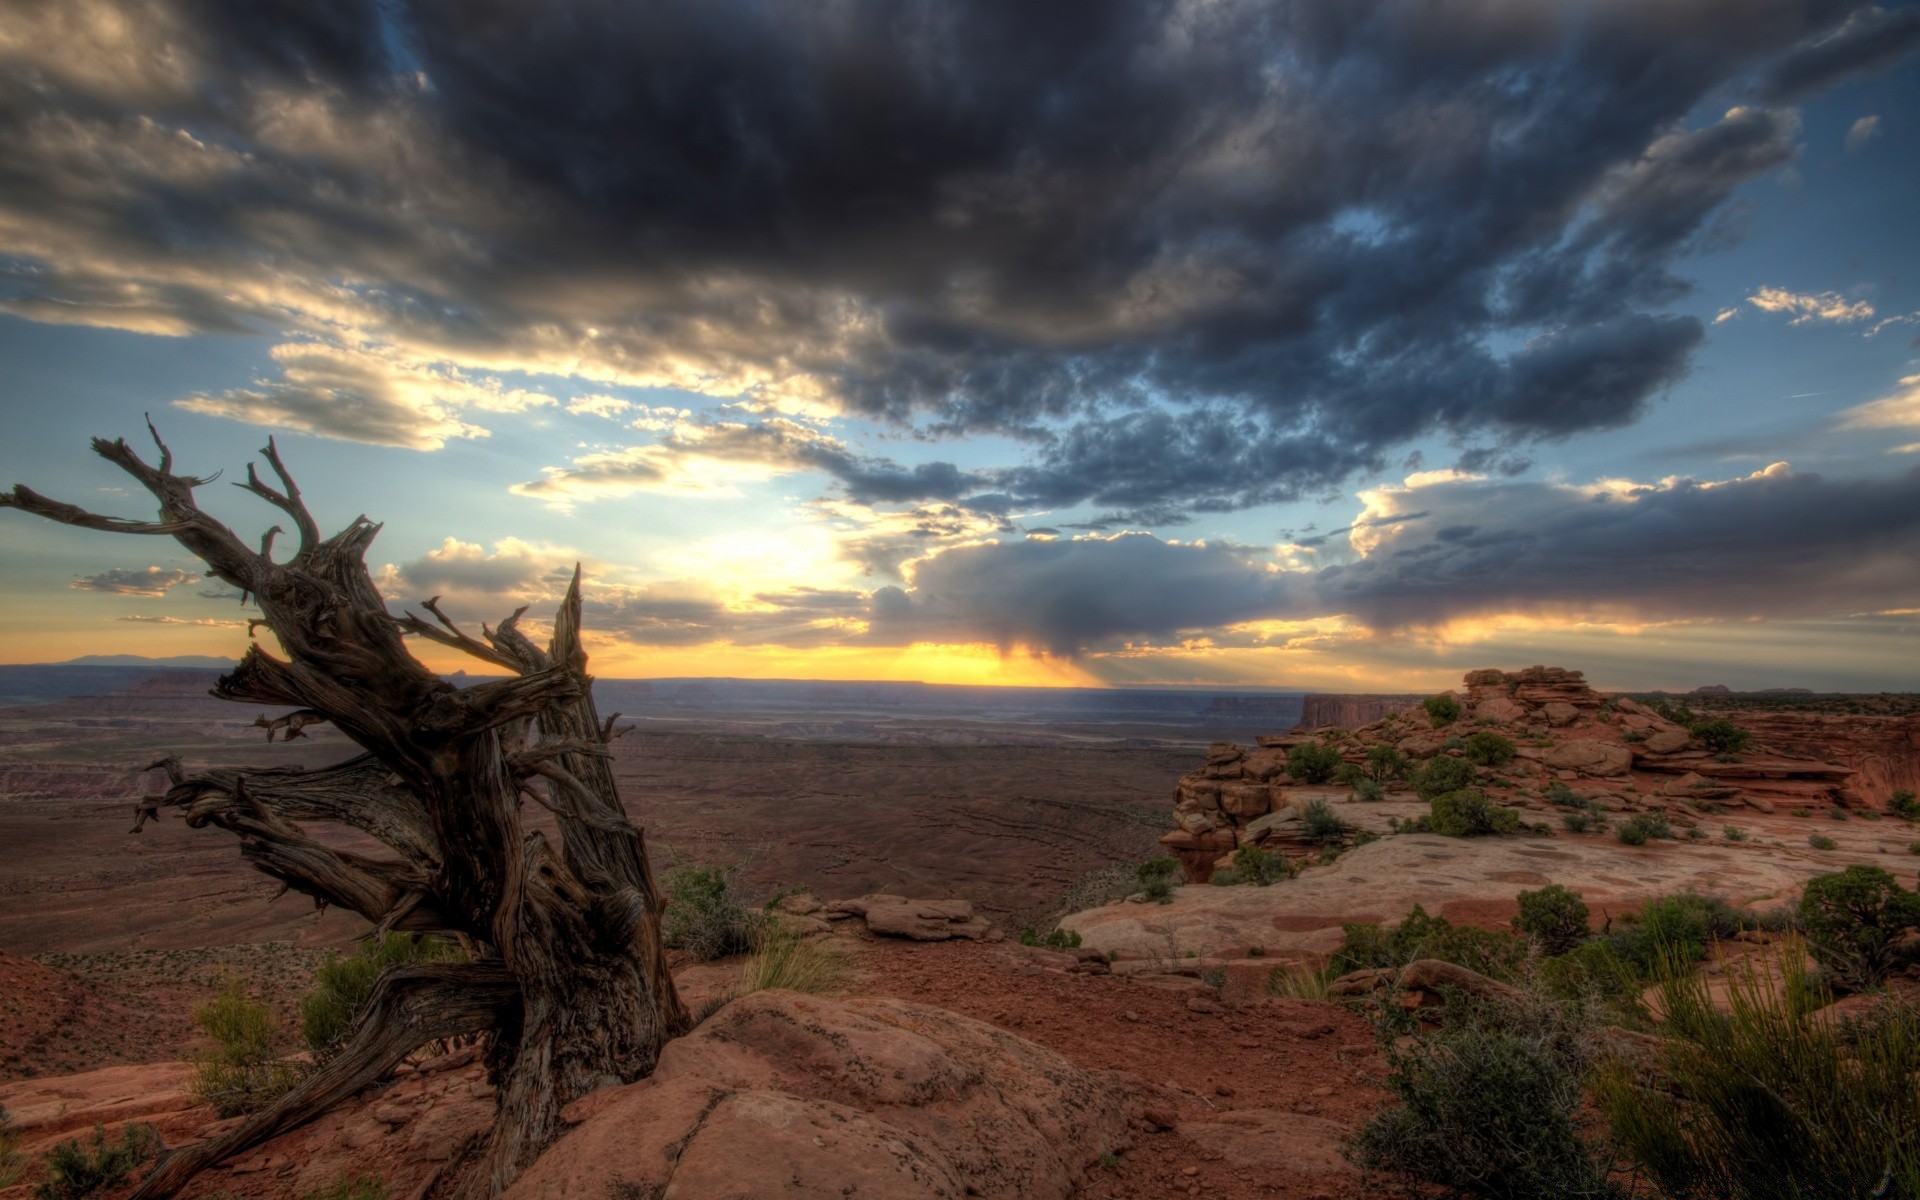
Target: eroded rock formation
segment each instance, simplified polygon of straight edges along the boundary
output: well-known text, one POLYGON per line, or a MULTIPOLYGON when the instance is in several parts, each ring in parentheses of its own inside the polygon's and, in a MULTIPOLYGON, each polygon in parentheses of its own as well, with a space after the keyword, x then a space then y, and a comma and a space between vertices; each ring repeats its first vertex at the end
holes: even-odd
MULTIPOLYGON (((1715 806, 1818 808, 1863 804, 1867 798, 1851 786, 1858 768, 1771 746, 1761 737, 1737 754, 1715 753, 1699 743, 1690 729, 1633 700, 1596 693, 1579 671, 1537 665, 1517 671, 1478 669, 1465 674, 1457 719, 1437 725, 1418 707, 1388 713, 1357 728, 1327 728, 1261 737, 1254 748, 1216 742, 1202 767, 1183 776, 1174 793, 1173 828, 1159 840, 1181 862, 1187 882, 1204 882, 1242 846, 1253 845, 1298 857, 1318 851, 1322 837, 1308 835, 1303 815, 1314 802, 1344 803, 1353 793, 1351 781, 1333 784, 1291 777, 1287 757, 1296 746, 1321 745, 1337 753, 1343 773, 1380 770, 1369 764, 1369 752, 1391 745, 1416 769, 1436 757, 1467 758, 1471 734, 1498 733, 1514 746, 1511 760, 1472 768, 1473 785, 1507 808, 1550 810, 1570 797, 1614 812, 1663 811, 1685 826, 1715 806)), ((1378 781, 1386 787, 1403 786, 1389 773, 1378 781)))

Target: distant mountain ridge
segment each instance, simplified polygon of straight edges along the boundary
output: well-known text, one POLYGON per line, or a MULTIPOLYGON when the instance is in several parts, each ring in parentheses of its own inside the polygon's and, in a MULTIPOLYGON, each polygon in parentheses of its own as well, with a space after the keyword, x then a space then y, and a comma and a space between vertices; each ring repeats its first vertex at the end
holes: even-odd
POLYGON ((175 669, 229 669, 237 665, 237 660, 219 656, 187 655, 157 658, 130 654, 88 655, 52 664, 30 664, 40 666, 175 669))

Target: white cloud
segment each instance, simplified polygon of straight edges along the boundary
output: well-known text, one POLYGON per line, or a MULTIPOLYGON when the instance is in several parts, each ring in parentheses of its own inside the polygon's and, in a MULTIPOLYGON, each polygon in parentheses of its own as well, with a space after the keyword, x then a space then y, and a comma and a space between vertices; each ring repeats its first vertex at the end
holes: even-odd
POLYGON ((271 352, 282 373, 278 380, 258 380, 250 387, 193 396, 174 402, 179 409, 337 439, 421 450, 440 449, 449 439, 490 437, 490 430, 462 419, 468 409, 507 414, 556 403, 544 393, 506 387, 498 378, 471 375, 452 366, 413 359, 387 345, 349 347, 319 342, 294 342, 275 346, 271 352))
POLYGON ((1876 115, 1869 115, 1856 120, 1845 135, 1845 147, 1848 152, 1857 151, 1880 134, 1880 117, 1876 115))
MULTIPOLYGON (((1885 397, 1844 410, 1841 414, 1840 428, 1857 429, 1886 428, 1920 428, 1920 373, 1902 377, 1897 388, 1885 397)), ((1897 447, 1895 452, 1912 452, 1916 446, 1897 447)))
POLYGON ((1798 325, 1816 321, 1847 323, 1868 319, 1875 315, 1875 309, 1869 302, 1849 300, 1836 292, 1796 293, 1781 287, 1763 286, 1748 298, 1748 303, 1766 312, 1792 314, 1791 324, 1798 325))
POLYGON ((632 402, 604 394, 594 394, 575 397, 567 402, 566 408, 569 413, 596 416, 612 420, 633 407, 632 402))

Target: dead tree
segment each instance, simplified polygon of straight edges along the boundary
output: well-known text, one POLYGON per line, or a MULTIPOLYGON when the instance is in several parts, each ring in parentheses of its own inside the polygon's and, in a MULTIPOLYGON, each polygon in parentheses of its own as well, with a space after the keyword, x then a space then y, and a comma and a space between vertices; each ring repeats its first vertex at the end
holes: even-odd
POLYGON ((161 760, 171 787, 145 805, 135 827, 164 808, 181 809, 189 825, 229 831, 248 862, 293 890, 364 916, 377 929, 458 935, 473 949, 472 962, 395 969, 382 978, 346 1049, 279 1101, 226 1135, 172 1154, 144 1181, 138 1198, 169 1197, 201 1169, 311 1119, 389 1072, 405 1055, 433 1039, 484 1032, 498 1106, 493 1135, 467 1174, 464 1195, 495 1195, 560 1132, 560 1109, 585 1093, 650 1074, 663 1043, 689 1024, 664 961, 660 931, 663 900, 650 872, 641 831, 624 814, 608 759, 613 722, 597 718, 582 646, 579 569, 556 615, 550 647, 538 648, 516 625, 524 608, 475 639, 428 600, 430 620, 390 614, 363 560, 380 527, 363 516, 325 540, 271 439, 263 453, 279 484, 264 482, 250 463, 243 488, 286 514, 297 532, 298 546, 284 563, 273 560, 274 527, 255 548, 197 507, 194 490, 212 481, 173 473, 173 456, 149 422, 160 460, 151 466, 123 441, 93 440, 93 450, 139 481, 160 503, 156 521, 99 516, 17 486, 0 504, 66 524, 117 533, 171 536, 205 563, 209 574, 255 598, 284 658, 254 646, 212 692, 224 699, 296 710, 273 731, 329 721, 365 753, 321 770, 187 770, 175 759, 161 760), (460 689, 408 653, 406 634, 462 651, 508 677, 460 689), (358 829, 392 853, 377 857, 331 849, 311 829, 327 821, 358 829), (553 814, 557 840, 528 827, 521 805, 526 798, 553 814))

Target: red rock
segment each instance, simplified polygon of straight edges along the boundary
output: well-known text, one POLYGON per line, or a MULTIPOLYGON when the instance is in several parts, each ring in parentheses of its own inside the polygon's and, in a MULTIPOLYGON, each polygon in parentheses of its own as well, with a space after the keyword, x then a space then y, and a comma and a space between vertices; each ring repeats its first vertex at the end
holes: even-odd
POLYGON ((1577 739, 1547 748, 1542 760, 1548 767, 1602 777, 1626 774, 1632 765, 1633 757, 1630 750, 1622 744, 1594 739, 1577 739))
POLYGON ((956 1200, 969 1194, 1062 1199, 1074 1195, 1101 1154, 1129 1146, 1123 1091, 1115 1076, 1083 1071, 1055 1052, 959 1014, 892 999, 830 1000, 771 990, 733 1001, 692 1034, 668 1044, 653 1078, 615 1090, 617 1097, 544 1154, 505 1195, 513 1200, 609 1195, 615 1187, 720 1200, 870 1196, 956 1200))

